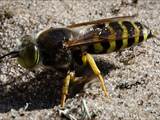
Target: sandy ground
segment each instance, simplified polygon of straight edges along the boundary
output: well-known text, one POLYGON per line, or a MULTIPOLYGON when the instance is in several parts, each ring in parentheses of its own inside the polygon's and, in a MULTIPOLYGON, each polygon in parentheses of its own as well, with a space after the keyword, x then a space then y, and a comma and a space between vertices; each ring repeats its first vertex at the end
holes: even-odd
MULTIPOLYGON (((160 50, 157 39, 152 39, 140 45, 126 49, 120 52, 97 56, 96 57, 102 67, 102 71, 108 73, 105 75, 106 85, 109 88, 110 98, 105 97, 100 87, 99 82, 93 82, 85 86, 82 92, 74 88, 69 91, 76 93, 69 98, 66 102, 65 111, 67 111, 67 115, 60 115, 58 111, 59 107, 58 103, 61 85, 60 75, 53 75, 53 71, 35 72, 27 71, 16 64, 16 60, 5 60, 0 62, 0 120, 7 120, 11 119, 22 120, 47 120, 51 119, 56 120, 67 119, 66 116, 69 115, 74 119, 82 120, 87 118, 83 109, 82 108, 82 100, 85 100, 92 120, 151 120, 159 120, 160 118, 160 50)), ((25 0, 1 0, 0 5, 0 55, 6 53, 16 46, 16 40, 25 34, 35 34, 39 31, 51 26, 54 27, 59 27, 78 22, 94 20, 101 18, 138 14, 137 20, 145 24, 155 31, 160 31, 160 19, 159 15, 160 11, 160 0, 107 0, 94 0, 96 1, 88 0, 47 0, 43 1, 25 0)))

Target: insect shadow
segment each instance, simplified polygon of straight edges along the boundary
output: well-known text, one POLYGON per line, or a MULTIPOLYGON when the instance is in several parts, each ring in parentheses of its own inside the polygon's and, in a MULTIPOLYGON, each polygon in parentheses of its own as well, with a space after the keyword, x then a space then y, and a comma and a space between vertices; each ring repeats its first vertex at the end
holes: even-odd
MULTIPOLYGON (((11 109, 15 109, 17 110, 25 107, 26 103, 28 103, 29 107, 28 105, 27 111, 29 111, 37 109, 44 109, 51 108, 56 105, 59 105, 60 101, 61 94, 61 90, 63 83, 64 75, 61 73, 55 75, 53 74, 57 71, 45 70, 47 71, 44 71, 35 75, 35 78, 28 80, 26 81, 28 82, 21 82, 19 83, 16 81, 11 82, 4 85, 3 86, 0 82, 0 113, 4 113, 10 111, 11 109), (10 90, 7 89, 7 86, 10 86, 10 90)), ((104 75, 108 73, 108 72, 105 71, 110 71, 117 68, 116 66, 112 64, 105 61, 103 61, 99 60, 101 61, 96 61, 99 68, 104 75)), ((70 94, 67 96, 70 98, 74 97, 77 93, 83 93, 83 88, 85 84, 84 82, 81 84, 75 84, 71 85, 69 92, 70 94)), ((85 69, 85 73, 87 72, 91 72, 88 67, 88 69, 85 69)))

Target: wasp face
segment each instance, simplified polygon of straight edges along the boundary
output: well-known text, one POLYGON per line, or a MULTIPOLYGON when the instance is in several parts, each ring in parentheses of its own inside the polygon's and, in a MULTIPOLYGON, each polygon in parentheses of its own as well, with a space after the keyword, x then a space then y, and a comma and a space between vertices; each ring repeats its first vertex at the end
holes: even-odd
POLYGON ((17 59, 19 64, 23 67, 29 69, 33 69, 39 62, 39 51, 37 47, 34 42, 33 38, 31 36, 27 35, 23 37, 22 37, 20 41, 18 50, 19 52, 18 57, 17 59))

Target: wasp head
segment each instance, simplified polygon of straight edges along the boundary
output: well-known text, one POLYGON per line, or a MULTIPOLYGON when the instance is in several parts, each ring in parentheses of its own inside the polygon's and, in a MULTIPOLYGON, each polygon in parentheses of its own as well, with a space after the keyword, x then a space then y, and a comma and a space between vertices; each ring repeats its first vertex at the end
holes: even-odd
POLYGON ((29 35, 24 35, 26 36, 23 36, 20 40, 18 48, 19 53, 17 57, 18 62, 21 66, 25 68, 30 69, 34 68, 39 62, 39 51, 35 43, 35 41, 33 37, 29 35))
POLYGON ((29 36, 30 35, 26 35, 22 37, 18 42, 18 48, 15 50, 4 55, 0 57, 0 59, 2 59, 8 56, 10 56, 10 58, 17 58, 18 63, 23 67, 27 69, 33 69, 39 62, 39 51, 35 43, 34 44, 34 40, 33 37, 29 36))

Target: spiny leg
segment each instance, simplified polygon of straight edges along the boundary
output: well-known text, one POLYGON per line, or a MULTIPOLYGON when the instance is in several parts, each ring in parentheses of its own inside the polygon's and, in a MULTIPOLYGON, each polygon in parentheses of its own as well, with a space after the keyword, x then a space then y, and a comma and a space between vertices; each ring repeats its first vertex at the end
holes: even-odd
POLYGON ((67 75, 63 82, 62 92, 61 101, 61 107, 64 107, 65 102, 67 94, 68 94, 68 92, 70 81, 71 80, 75 78, 74 75, 74 73, 69 71, 67 74, 67 75))
POLYGON ((102 89, 103 90, 105 95, 108 96, 107 88, 106 88, 103 77, 102 77, 101 73, 96 64, 93 57, 89 54, 88 53, 84 53, 82 56, 82 58, 83 64, 87 64, 88 63, 96 76, 97 76, 100 81, 102 89))

